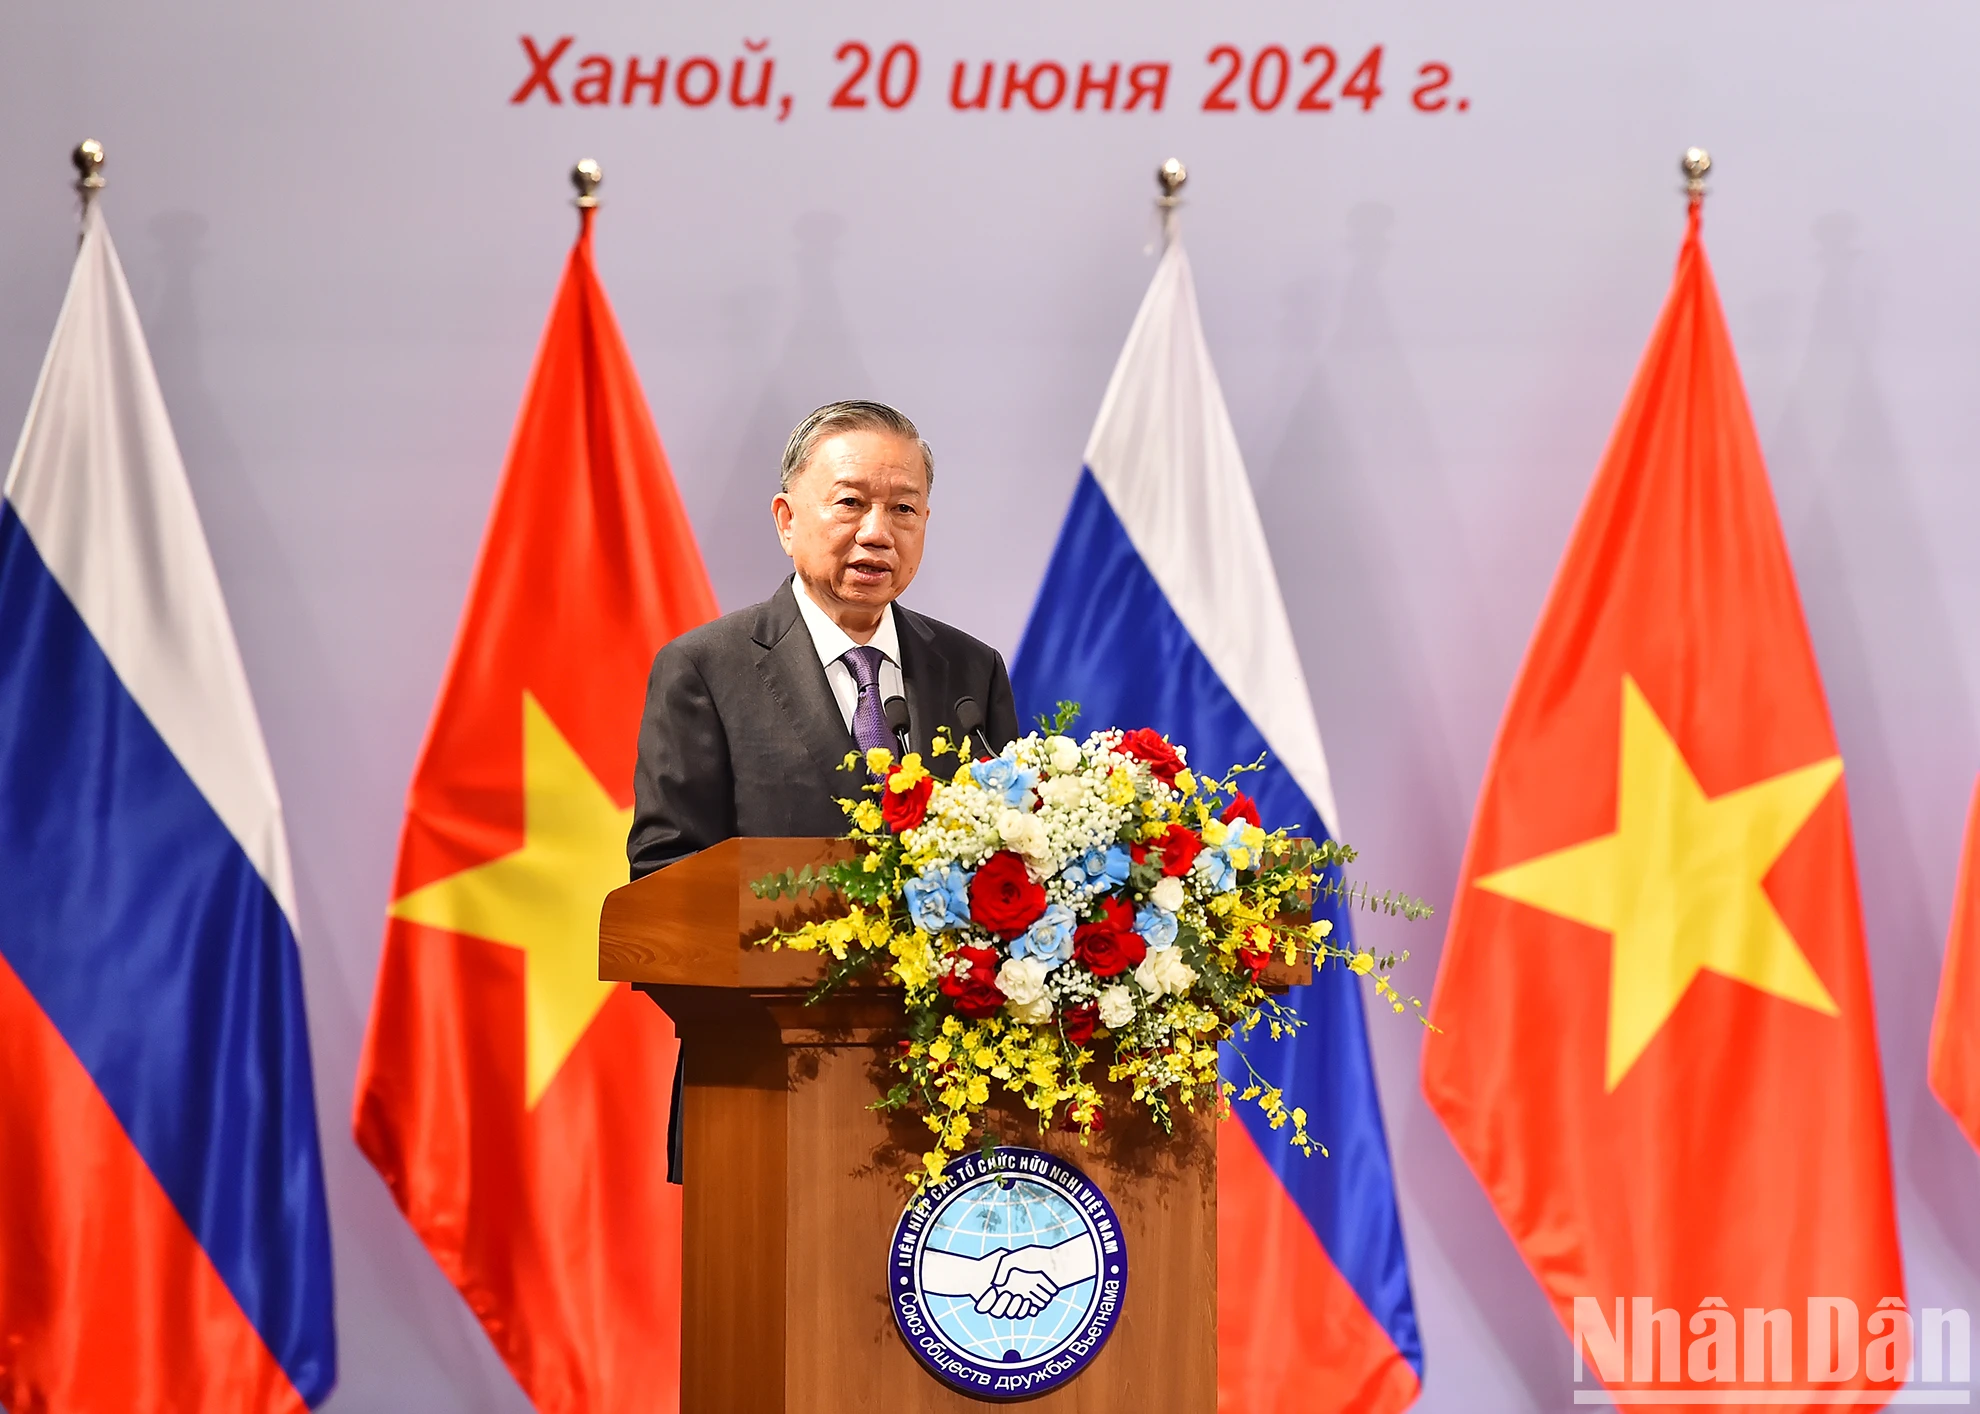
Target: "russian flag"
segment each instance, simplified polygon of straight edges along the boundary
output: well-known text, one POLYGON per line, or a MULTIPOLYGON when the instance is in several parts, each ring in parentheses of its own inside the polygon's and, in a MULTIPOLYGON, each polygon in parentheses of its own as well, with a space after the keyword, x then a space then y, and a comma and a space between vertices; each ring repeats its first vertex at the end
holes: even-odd
POLYGON ((286 841, 275 782, 224 603, 128 288, 99 210, 91 209, 65 301, 0 502, 0 1403, 16 1411, 251 1411, 303 1409, 327 1395, 336 1377, 330 1251, 286 841))
MULTIPOLYGON (((1334 838, 1336 813, 1322 744, 1255 503, 1199 321, 1190 269, 1179 241, 1171 241, 1139 310, 1089 438, 1083 470, 1012 668, 1020 715, 1030 719, 1066 698, 1080 703, 1084 725, 1152 726, 1188 747, 1193 765, 1216 771, 1270 752, 1265 771, 1245 778, 1268 826, 1295 826, 1314 838, 1334 838)), ((1247 1042, 1250 1063, 1310 1114, 1310 1130, 1331 1153, 1306 1159, 1270 1130, 1255 1106, 1239 1105, 1220 1137, 1219 1237, 1220 1407, 1233 1411, 1388 1411, 1407 1407, 1419 1390, 1422 1360, 1387 1144, 1367 1047, 1359 982, 1336 964, 1288 999, 1308 1024, 1290 1040, 1247 1042)), ((1243 1085, 1248 1072, 1226 1049, 1227 1077, 1243 1085)), ((1336 941, 1347 939, 1350 919, 1335 909, 1336 941)))

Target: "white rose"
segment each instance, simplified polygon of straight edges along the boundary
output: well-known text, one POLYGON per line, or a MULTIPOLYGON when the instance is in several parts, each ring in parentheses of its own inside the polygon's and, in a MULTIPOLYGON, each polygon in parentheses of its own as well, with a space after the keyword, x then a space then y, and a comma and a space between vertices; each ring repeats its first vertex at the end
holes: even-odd
MULTIPOLYGON (((996 984, 1017 1012, 1018 1008, 1029 1007, 1042 1002, 1044 1006, 1044 1016, 1049 1016, 1051 1011, 1049 1000, 1046 996, 1047 969, 1040 959, 1027 957, 1007 960, 997 973, 996 984)), ((1019 1014, 1019 1020, 1037 1020, 1043 1017, 1029 1017, 1019 1014)))
POLYGON ((1013 1020, 1025 1024, 1036 1025, 1049 1022, 1053 1015, 1053 1004, 1050 996, 1042 996, 1029 1003, 1012 1003, 1007 1010, 1013 1020))
POLYGON ((1059 775, 1046 780, 1038 789, 1041 797, 1047 805, 1067 809, 1075 807, 1089 795, 1090 787, 1086 779, 1071 775, 1059 775))
POLYGON ((1098 1015, 1099 1021, 1110 1028, 1119 1028, 1129 1025, 1135 1017, 1135 1006, 1132 994, 1125 985, 1115 984, 1103 989, 1097 997, 1098 1015))
POLYGON ((1081 762, 1081 751, 1076 742, 1062 735, 1047 737, 1044 743, 1050 768, 1055 774, 1066 775, 1077 771, 1081 762))
POLYGON ((1157 907, 1174 914, 1180 911, 1185 900, 1185 890, 1182 880, 1176 877, 1164 877, 1155 886, 1150 894, 1150 900, 1157 907))
POLYGON ((1042 858, 1049 853, 1045 824, 1034 813, 1007 809, 999 814, 997 824, 999 836, 1007 846, 1029 858, 1042 858))
POLYGON ((1197 981, 1197 973, 1183 960, 1179 948, 1171 946, 1151 949, 1134 972, 1135 980, 1145 990, 1154 995, 1185 993, 1197 981))

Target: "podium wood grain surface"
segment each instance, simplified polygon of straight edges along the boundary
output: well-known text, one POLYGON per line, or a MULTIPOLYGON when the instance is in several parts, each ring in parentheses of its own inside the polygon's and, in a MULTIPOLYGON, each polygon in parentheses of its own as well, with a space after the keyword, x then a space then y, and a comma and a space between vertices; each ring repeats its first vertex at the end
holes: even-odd
MULTIPOLYGON (((768 873, 848 856, 849 846, 825 839, 735 839, 683 860, 608 896, 600 925, 600 977, 646 989, 674 1020, 684 1043, 682 1414, 951 1414, 992 1403, 958 1393, 926 1371, 905 1346, 891 1317, 886 1286, 890 1238, 910 1194, 902 1179, 929 1137, 920 1120, 870 1108, 896 1077, 886 1060, 899 1026, 898 994, 876 987, 852 988, 816 1007, 803 1001, 822 971, 815 956, 753 947, 750 940, 830 907, 813 898, 757 900, 747 885, 768 873)), ((1186 1114, 1169 1137, 1119 1104, 1111 1109, 1109 1129, 1084 1147, 1072 1133, 1039 1134, 1029 1111, 1005 1108, 995 1116, 1001 1141, 1056 1153, 1100 1185, 1119 1215, 1130 1263, 1127 1293, 1116 1330, 1082 1375, 1025 1405, 1046 1414, 1208 1414, 1216 1408, 1216 1133, 1211 1121, 1186 1114)))

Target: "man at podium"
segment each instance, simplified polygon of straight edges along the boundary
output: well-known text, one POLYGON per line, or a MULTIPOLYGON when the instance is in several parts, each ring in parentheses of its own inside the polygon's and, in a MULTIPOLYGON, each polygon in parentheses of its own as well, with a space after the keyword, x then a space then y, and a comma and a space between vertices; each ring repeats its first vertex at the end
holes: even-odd
POLYGON ((961 631, 895 604, 920 568, 932 480, 932 453, 910 419, 886 404, 858 400, 830 403, 806 416, 789 437, 771 513, 794 572, 767 601, 721 617, 665 645, 653 664, 639 740, 629 859, 633 878, 730 837, 837 836, 848 827, 836 799, 855 793, 864 778, 841 770, 848 752, 876 747, 920 751, 934 770, 928 748, 938 727, 991 753, 1017 736, 1016 705, 1000 653, 961 631))
MULTIPOLYGON (((920 568, 932 481, 932 452, 910 419, 884 403, 854 400, 827 404, 800 421, 787 442, 771 514, 794 572, 767 601, 723 616, 664 645, 653 664, 639 738, 629 862, 633 879, 731 837, 838 836, 848 827, 836 799, 856 793, 865 777, 842 766, 854 749, 919 750, 932 770, 953 769, 956 757, 934 759, 928 750, 938 727, 982 752, 995 752, 1018 735, 1015 701, 1002 655, 971 636, 894 604, 920 568)), ((669 1135, 669 1180, 680 1182, 682 1068, 677 1063, 669 1135)))

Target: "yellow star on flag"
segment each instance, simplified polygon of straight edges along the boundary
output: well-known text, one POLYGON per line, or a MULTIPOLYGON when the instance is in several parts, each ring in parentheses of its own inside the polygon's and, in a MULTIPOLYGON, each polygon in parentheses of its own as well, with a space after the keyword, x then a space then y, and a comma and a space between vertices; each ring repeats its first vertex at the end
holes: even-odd
POLYGON ((411 891, 391 904, 390 916, 519 948, 525 955, 526 1106, 532 1110, 615 987, 597 979, 597 935, 600 907, 606 894, 627 881, 624 844, 634 812, 616 804, 531 693, 523 693, 524 843, 516 850, 411 891))
POLYGON ((1671 735, 1632 678, 1623 677, 1618 821, 1614 833, 1540 856, 1476 880, 1478 887, 1613 935, 1605 1089, 1613 1091, 1680 1002, 1700 970, 1710 971, 1832 1017, 1839 1009, 1774 908, 1761 882, 1842 773, 1842 759, 1834 756, 1708 799, 1671 735))

